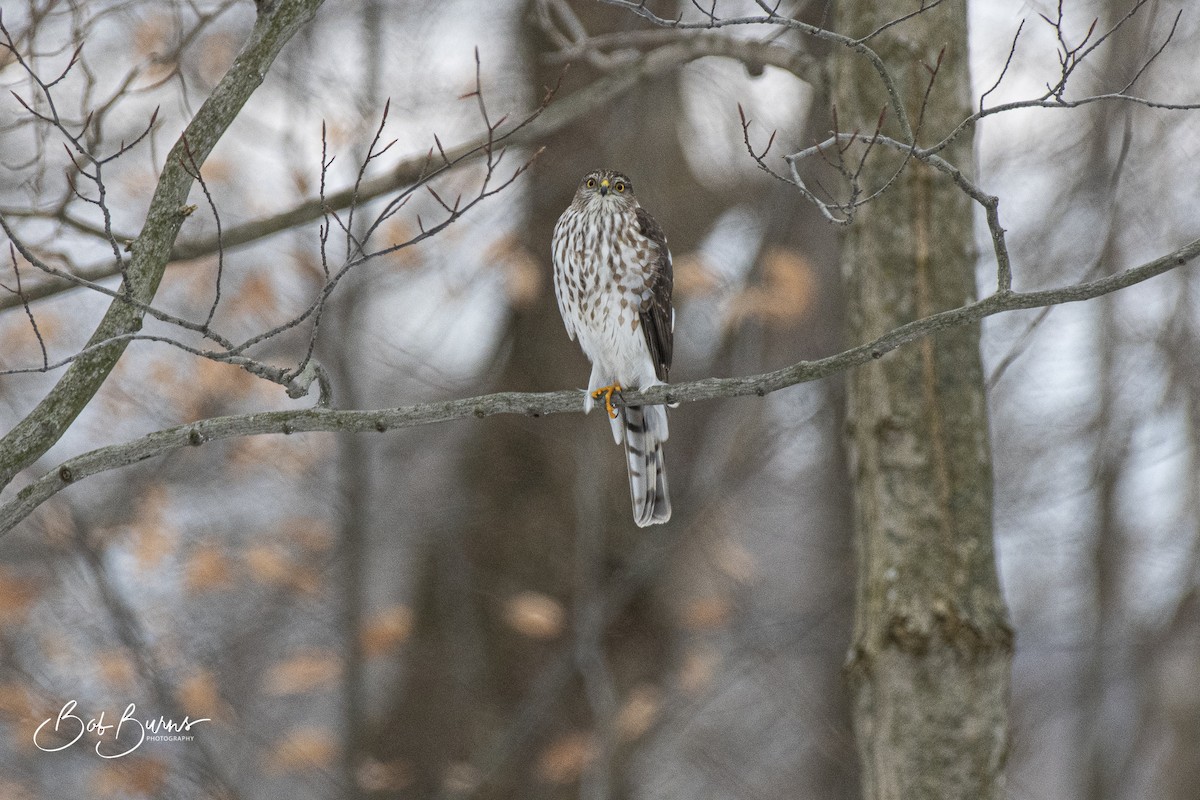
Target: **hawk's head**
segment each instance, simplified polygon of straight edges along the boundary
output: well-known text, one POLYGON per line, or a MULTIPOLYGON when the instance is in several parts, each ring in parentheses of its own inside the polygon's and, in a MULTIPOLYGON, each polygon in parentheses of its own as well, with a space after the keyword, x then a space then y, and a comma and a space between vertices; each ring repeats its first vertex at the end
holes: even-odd
POLYGON ((576 193, 575 202, 583 206, 598 205, 612 207, 631 207, 636 205, 630 179, 622 173, 606 169, 590 171, 582 180, 576 193))

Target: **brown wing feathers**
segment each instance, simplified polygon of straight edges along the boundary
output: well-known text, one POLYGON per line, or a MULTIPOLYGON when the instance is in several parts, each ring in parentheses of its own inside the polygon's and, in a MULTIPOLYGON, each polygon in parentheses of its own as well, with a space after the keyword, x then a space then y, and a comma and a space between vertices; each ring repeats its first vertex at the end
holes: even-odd
POLYGON ((665 382, 671 365, 673 346, 673 314, 671 304, 673 281, 671 260, 664 232, 649 213, 640 207, 635 211, 641 233, 657 245, 657 258, 652 268, 655 277, 651 287, 651 293, 640 309, 640 324, 653 360, 658 378, 665 382))

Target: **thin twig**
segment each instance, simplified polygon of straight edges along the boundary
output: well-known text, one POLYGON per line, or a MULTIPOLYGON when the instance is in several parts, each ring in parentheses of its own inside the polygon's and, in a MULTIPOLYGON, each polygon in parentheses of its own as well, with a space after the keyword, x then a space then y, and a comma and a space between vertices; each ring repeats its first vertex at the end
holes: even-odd
POLYGON ((221 299, 222 283, 224 272, 224 249, 222 243, 222 225, 220 216, 215 202, 185 136, 182 138, 184 150, 188 160, 185 168, 200 187, 205 197, 215 222, 218 247, 217 254, 217 272, 214 284, 214 297, 202 326, 206 336, 212 322, 221 299))
POLYGON ((10 240, 9 247, 10 258, 15 280, 15 289, 0 283, 0 287, 19 298, 21 302, 39 346, 44 370, 49 370, 49 360, 46 345, 23 289, 21 276, 14 243, 10 240))
POLYGON ((978 106, 979 111, 983 112, 985 99, 998 88, 1007 74, 1014 59, 1017 47, 1023 28, 1025 20, 1022 19, 1014 35, 1004 64, 995 82, 985 91, 980 96, 978 106))

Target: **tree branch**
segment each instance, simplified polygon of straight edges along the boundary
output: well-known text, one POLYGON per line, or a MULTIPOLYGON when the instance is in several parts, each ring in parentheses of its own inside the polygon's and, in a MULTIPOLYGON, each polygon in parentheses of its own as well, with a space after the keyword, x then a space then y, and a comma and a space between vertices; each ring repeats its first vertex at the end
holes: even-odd
MULTIPOLYGON (((505 138, 506 147, 530 147, 619 97, 646 80, 707 56, 724 57, 775 66, 789 71, 806 81, 818 81, 817 63, 810 57, 772 43, 738 40, 722 36, 702 36, 656 48, 568 96, 555 101, 519 131, 505 138)), ((175 244, 170 255, 170 262, 191 260, 215 254, 223 246, 226 252, 321 219, 327 210, 344 210, 356 202, 360 205, 418 182, 429 170, 429 159, 424 152, 402 160, 385 175, 363 181, 356 189, 350 188, 301 202, 291 208, 269 217, 230 227, 220 237, 214 236, 175 244)), ((29 302, 49 297, 77 287, 68 280, 45 280, 25 288, 29 302)), ((440 160, 455 162, 473 153, 484 154, 487 136, 454 147, 440 148, 440 160)), ((120 274, 111 261, 79 269, 78 276, 93 282, 120 274)), ((0 297, 0 312, 22 305, 14 297, 0 297)))
MULTIPOLYGON (((199 168, 267 73, 279 51, 312 16, 323 0, 281 0, 261 11, 243 49, 191 121, 166 158, 140 235, 131 246, 132 255, 125 270, 125 292, 139 304, 152 301, 168 262, 173 244, 187 214, 185 207, 193 181, 185 162, 185 140, 190 148, 193 164, 199 168)), ((103 384, 128 344, 116 338, 139 330, 144 311, 128 302, 114 300, 88 343, 113 342, 74 363, 37 407, 0 440, 0 487, 6 486, 19 471, 30 465, 58 440, 103 384)))
MULTIPOLYGON (((823 27, 778 14, 776 8, 771 8, 760 0, 759 5, 767 13, 763 15, 720 18, 711 13, 706 13, 704 22, 683 22, 682 18, 672 19, 659 16, 648 9, 645 0, 600 0, 607 4, 624 8, 660 27, 681 30, 709 30, 727 27, 771 25, 784 27, 816 39, 850 48, 867 60, 877 74, 887 94, 889 108, 899 126, 903 139, 913 139, 913 131, 907 110, 902 100, 894 77, 877 52, 864 42, 887 28, 911 18, 914 14, 904 15, 860 39, 841 34, 823 27)), ((938 0, 924 5, 916 13, 923 13, 942 2, 938 0)))
MULTIPOLYGON (((0 534, 6 533, 51 497, 79 480, 177 450, 240 436, 313 432, 381 432, 474 417, 481 418, 502 414, 535 416, 582 411, 584 394, 576 389, 547 393, 507 392, 379 410, 334 410, 323 408, 264 412, 212 418, 159 431, 129 442, 99 448, 67 460, 20 491, 15 498, 0 506, 0 534)), ((760 397, 787 387, 828 377, 879 358, 907 343, 947 329, 972 324, 998 313, 1088 300, 1132 286, 1195 260, 1200 254, 1199 238, 1164 256, 1107 277, 1054 289, 1026 292, 998 292, 976 302, 923 317, 889 331, 873 341, 815 361, 803 361, 775 371, 750 376, 713 378, 622 393, 614 398, 614 406, 696 402, 704 400, 755 395, 760 397)))

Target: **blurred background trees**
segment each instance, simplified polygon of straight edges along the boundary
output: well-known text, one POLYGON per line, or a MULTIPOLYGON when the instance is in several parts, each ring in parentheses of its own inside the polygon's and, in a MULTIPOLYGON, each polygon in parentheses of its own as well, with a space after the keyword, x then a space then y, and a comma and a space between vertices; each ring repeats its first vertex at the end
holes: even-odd
MULTIPOLYGON (((633 529, 619 451, 596 416, 494 417, 373 435, 236 438, 97 477, 60 494, 0 541, 0 795, 151 797, 859 797, 860 785, 841 670, 851 639, 854 576, 841 377, 756 398, 683 405, 673 412, 668 456, 676 518, 659 530, 633 529), (72 698, 85 714, 211 717, 188 743, 148 743, 126 758, 103 762, 86 741, 57 754, 36 750, 31 732, 72 698)), ((316 349, 340 408, 377 408, 505 390, 546 391, 585 384, 587 364, 561 328, 549 284, 548 233, 584 171, 604 164, 627 171, 672 242, 679 294, 675 380, 756 373, 848 347, 836 230, 792 188, 761 172, 746 152, 737 106, 788 153, 822 139, 833 125, 823 46, 794 32, 745 28, 687 34, 655 28, 624 9, 582 0, 403 4, 364 0, 327 6, 290 43, 202 169, 225 231, 276 216, 318 196, 322 179, 333 192, 353 185, 390 98, 381 147, 365 175, 383 179, 406 160, 480 138, 475 47, 490 117, 520 120, 557 84, 544 120, 577 115, 506 155, 508 169, 546 147, 527 174, 428 241, 375 258, 347 276, 324 311, 316 349)), ((1200 313, 1192 268, 1093 302, 991 317, 981 329, 996 482, 995 529, 1002 584, 1017 633, 1007 790, 1019 798, 1190 798, 1200 778, 1200 362, 1200 313)), ((1192 112, 1098 103, 1072 110, 1022 110, 990 117, 977 126, 978 182, 1002 199, 1019 289, 1052 287, 1112 273, 1195 239, 1192 112)), ((252 3, 43 2, 6 6, 3 20, 22 56, 50 81, 82 45, 81 61, 55 89, 58 111, 105 153, 136 137, 159 107, 153 134, 105 173, 116 236, 136 235, 167 149, 231 63, 255 18, 252 3)), ((3 500, 69 455, 181 422, 296 404, 277 385, 167 346, 136 342, 63 440, 4 492, 3 500)), ((324 282, 319 211, 309 222, 170 265, 155 306, 203 320, 220 266, 223 292, 213 323, 238 340, 297 315, 324 282)), ((98 211, 72 195, 60 138, 9 97, 0 108, 0 212, 39 257, 82 275, 112 270, 98 211)), ((1173 41, 1136 83, 1137 95, 1193 103, 1200 16, 1149 1, 1075 79, 1082 94, 1124 87, 1176 23, 1173 41)), ((969 3, 973 107, 1001 74, 1020 21, 1023 36, 991 104, 1036 95, 1058 76, 1054 4, 969 3)), ((52 360, 77 350, 106 309, 109 298, 75 289, 30 304, 52 360)), ((0 370, 40 365, 42 353, 21 304, 6 293, 0 317, 0 370)), ((8 431, 53 384, 55 374, 0 377, 1 430, 8 431)), ((1134 3, 1098 0, 1065 8, 1070 45, 1123 19, 1134 3)), ((380 226, 379 241, 405 241, 445 213, 426 192, 380 226)), ((254 354, 267 363, 294 364, 305 354, 307 330, 276 336, 254 354)), ((179 247, 217 234, 202 192, 194 188, 179 247)), ((388 199, 327 220, 334 254, 388 199)), ((476 159, 438 179, 439 197, 474 192, 483 167, 476 159)), ((0 81, 32 104, 35 90, 10 53, 0 53, 0 81)), ((815 24, 829 21, 827 4, 796 2, 780 11, 815 24)), ((869 131, 876 123, 840 107, 839 129, 869 131)), ((994 264, 980 258, 981 293, 994 285, 994 264)), ((726 3, 722 16, 762 12, 754 3, 726 3)), ((42 278, 16 255, 26 290, 42 278)))

